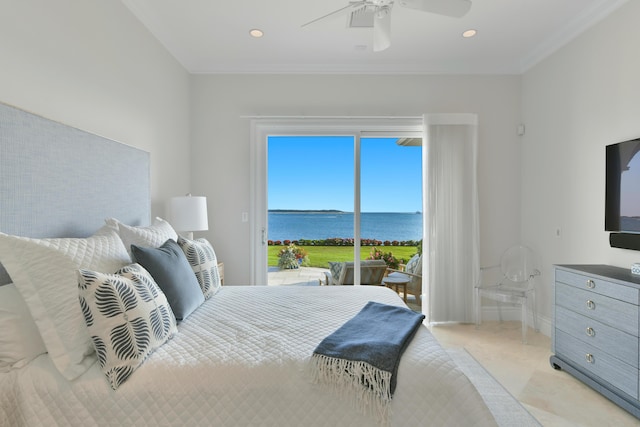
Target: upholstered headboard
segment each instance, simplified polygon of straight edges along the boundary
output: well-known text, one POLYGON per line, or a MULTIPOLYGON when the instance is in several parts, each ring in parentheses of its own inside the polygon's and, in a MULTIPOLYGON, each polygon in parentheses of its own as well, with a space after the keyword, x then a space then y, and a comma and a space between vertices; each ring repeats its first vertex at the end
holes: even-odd
MULTIPOLYGON (((150 221, 150 182, 149 153, 102 137, 58 123, 7 105, 0 103, 0 231, 9 234, 39 238, 46 237, 87 237, 104 225, 104 218, 113 217, 131 225, 147 225, 150 221)), ((8 283, 9 277, 0 265, 0 285, 8 283)))

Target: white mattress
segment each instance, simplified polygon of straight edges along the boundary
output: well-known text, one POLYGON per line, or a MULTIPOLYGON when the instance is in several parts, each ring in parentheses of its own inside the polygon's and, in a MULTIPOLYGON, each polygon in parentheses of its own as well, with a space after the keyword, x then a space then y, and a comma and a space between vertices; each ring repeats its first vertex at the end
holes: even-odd
MULTIPOLYGON (((373 426, 380 422, 365 415, 321 385, 312 384, 306 369, 308 359, 319 342, 353 316, 370 300, 403 306, 401 299, 391 290, 380 287, 241 287, 227 286, 179 325, 179 333, 151 356, 118 391, 112 391, 96 362, 87 373, 70 383, 56 371, 47 355, 42 355, 25 367, 0 376, 0 426, 94 426, 355 426, 373 426)), ((398 383, 391 407, 390 426, 495 426, 494 419, 474 387, 423 325, 402 357, 398 372, 398 383)))

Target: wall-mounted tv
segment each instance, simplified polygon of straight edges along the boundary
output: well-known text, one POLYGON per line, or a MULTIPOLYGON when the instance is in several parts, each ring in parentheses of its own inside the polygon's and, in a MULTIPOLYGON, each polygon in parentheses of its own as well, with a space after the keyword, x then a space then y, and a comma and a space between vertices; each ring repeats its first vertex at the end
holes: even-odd
POLYGON ((605 230, 611 232, 610 239, 611 246, 631 249, 640 250, 640 153, 640 138, 606 146, 606 183, 605 206, 605 230))

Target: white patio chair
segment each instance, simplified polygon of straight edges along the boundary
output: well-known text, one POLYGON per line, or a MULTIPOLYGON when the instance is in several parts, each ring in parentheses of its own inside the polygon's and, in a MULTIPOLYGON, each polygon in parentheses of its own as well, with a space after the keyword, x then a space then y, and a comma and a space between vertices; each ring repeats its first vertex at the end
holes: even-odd
MULTIPOLYGON (((354 262, 329 262, 330 271, 325 272, 325 283, 321 281, 321 285, 354 285, 354 262)), ((362 260, 360 263, 360 281, 361 285, 380 285, 387 268, 386 263, 382 260, 362 260)))
POLYGON ((389 272, 388 277, 405 279, 407 281, 406 290, 407 294, 414 295, 417 304, 421 305, 422 283, 422 255, 415 254, 400 270, 388 269, 389 272))

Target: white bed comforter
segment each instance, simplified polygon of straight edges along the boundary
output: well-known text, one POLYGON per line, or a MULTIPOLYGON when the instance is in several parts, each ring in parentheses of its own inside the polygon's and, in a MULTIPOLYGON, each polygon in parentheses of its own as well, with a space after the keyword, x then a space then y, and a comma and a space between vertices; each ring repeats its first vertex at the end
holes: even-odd
MULTIPOLYGON (((0 376, 0 425, 15 426, 282 426, 376 426, 378 421, 360 413, 347 402, 322 386, 310 383, 306 364, 317 344, 360 310, 369 300, 402 306, 400 298, 389 289, 378 287, 241 287, 227 286, 179 325, 179 333, 150 357, 118 391, 111 390, 97 363, 75 381, 69 383, 56 371, 47 355, 42 355, 25 367, 0 376)), ((421 327, 403 356, 398 371, 398 385, 393 399, 390 420, 391 426, 478 426, 495 425, 495 421, 477 391, 425 327, 421 327)))

